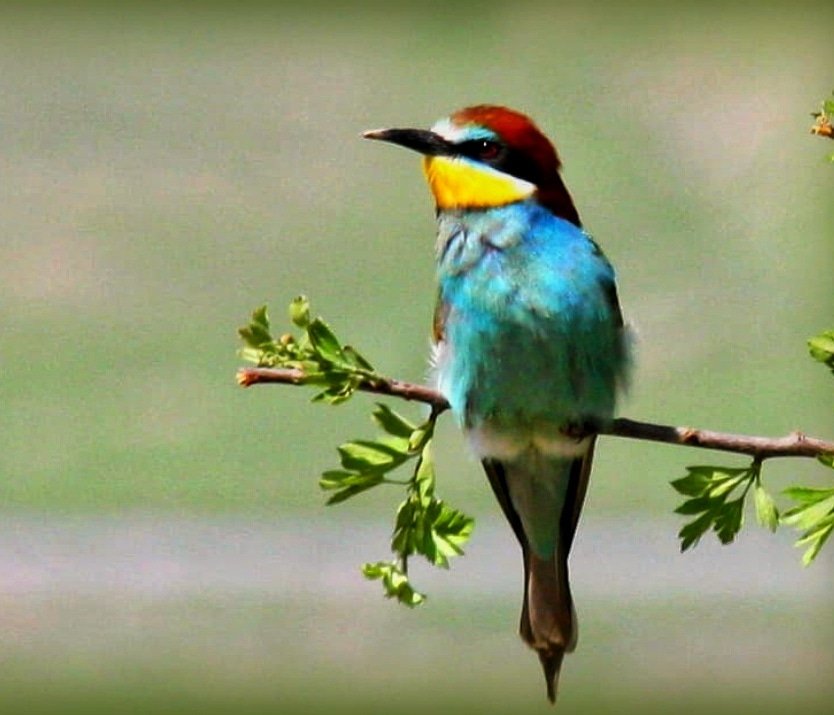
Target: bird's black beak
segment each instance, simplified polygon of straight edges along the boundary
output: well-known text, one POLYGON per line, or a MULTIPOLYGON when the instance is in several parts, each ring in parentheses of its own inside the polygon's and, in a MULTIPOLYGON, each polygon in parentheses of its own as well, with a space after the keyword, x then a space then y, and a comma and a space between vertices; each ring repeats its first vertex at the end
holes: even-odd
POLYGON ((434 156, 443 155, 449 155, 453 153, 451 144, 441 136, 431 131, 418 129, 403 129, 393 128, 366 131, 362 134, 364 138, 388 142, 408 148, 424 155, 434 156))

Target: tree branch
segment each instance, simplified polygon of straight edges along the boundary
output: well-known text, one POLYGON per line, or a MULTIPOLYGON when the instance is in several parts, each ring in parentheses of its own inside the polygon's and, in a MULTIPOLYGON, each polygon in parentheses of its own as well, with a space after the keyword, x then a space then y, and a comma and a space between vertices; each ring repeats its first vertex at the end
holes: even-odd
MULTIPOLYGON (((772 438, 726 433, 638 421, 619 417, 600 430, 599 434, 618 437, 738 453, 748 455, 759 461, 776 457, 804 457, 814 458, 828 454, 834 454, 834 443, 795 432, 780 438, 772 438)), ((449 409, 449 403, 440 393, 429 387, 387 378, 368 379, 358 387, 362 391, 428 404, 438 414, 449 409)), ((304 373, 300 370, 280 368, 241 368, 237 374, 237 381, 243 388, 258 384, 303 384, 304 373)))

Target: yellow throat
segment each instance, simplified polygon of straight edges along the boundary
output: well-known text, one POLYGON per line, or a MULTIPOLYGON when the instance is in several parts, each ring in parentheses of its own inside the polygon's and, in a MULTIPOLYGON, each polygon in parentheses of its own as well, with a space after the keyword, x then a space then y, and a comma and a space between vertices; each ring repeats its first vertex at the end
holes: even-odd
POLYGON ((464 159, 445 156, 426 156, 423 160, 423 169, 436 203, 438 209, 485 208, 503 205, 525 199, 533 195, 537 187, 531 183, 485 166, 480 166, 464 159))

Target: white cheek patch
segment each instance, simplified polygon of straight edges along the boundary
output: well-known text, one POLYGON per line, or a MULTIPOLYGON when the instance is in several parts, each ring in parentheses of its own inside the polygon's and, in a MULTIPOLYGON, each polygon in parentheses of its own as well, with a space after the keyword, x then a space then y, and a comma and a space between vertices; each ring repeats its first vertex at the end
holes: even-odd
POLYGON ((445 118, 438 121, 431 127, 431 131, 448 141, 455 143, 463 140, 468 132, 467 128, 454 124, 449 118, 445 118))

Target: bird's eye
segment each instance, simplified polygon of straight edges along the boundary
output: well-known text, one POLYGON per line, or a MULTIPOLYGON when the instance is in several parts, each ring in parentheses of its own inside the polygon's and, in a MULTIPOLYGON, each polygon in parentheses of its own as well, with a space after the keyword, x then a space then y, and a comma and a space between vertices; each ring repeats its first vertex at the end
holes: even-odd
POLYGON ((484 160, 488 160, 496 158, 500 152, 500 146, 497 142, 484 139, 477 143, 478 157, 484 160))

